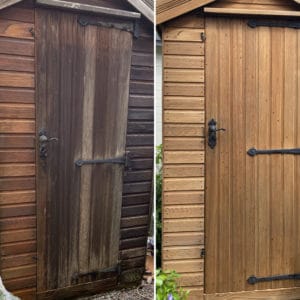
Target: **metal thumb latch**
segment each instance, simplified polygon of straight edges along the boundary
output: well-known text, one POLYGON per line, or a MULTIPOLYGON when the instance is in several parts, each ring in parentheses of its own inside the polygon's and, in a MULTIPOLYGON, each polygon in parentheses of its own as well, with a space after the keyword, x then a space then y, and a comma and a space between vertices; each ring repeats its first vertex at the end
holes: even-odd
POLYGON ((211 119, 208 124, 208 144, 211 149, 214 149, 217 143, 217 134, 216 136, 217 131, 225 131, 227 130, 223 128, 217 129, 217 122, 213 119, 211 119))

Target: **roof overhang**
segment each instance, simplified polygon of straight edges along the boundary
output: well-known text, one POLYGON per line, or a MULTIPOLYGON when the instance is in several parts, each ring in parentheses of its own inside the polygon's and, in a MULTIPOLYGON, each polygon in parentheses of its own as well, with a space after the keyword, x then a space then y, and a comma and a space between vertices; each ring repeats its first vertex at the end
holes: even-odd
POLYGON ((142 0, 127 0, 127 2, 133 6, 135 8, 151 22, 154 23, 154 13, 153 8, 148 5, 147 4, 147 3, 142 0))
MULTIPOLYGON (((216 2, 217 5, 219 1, 221 6, 223 1, 219 0, 190 0, 186 1, 182 0, 177 1, 167 0, 157 0, 157 6, 156 4, 157 12, 156 21, 157 25, 161 24, 175 18, 187 13, 193 10, 198 9, 212 3, 216 2)), ((299 4, 300 4, 300 0, 290 0, 291 5, 293 2, 299 4)), ((206 12, 212 12, 219 13, 215 10, 207 8, 206 12)), ((298 12, 293 15, 299 16, 299 12, 298 12)), ((229 11, 225 12, 229 14, 229 11)), ((265 13, 260 13, 263 14, 265 13)))
POLYGON ((157 0, 156 9, 157 9, 156 22, 157 24, 161 24, 172 19, 189 12, 198 8, 200 8, 208 4, 215 2, 217 0, 190 0, 186 1, 180 0, 182 1, 164 0, 157 0))
MULTIPOLYGON (((153 10, 147 3, 152 1, 138 0, 125 0, 130 4, 140 13, 126 11, 122 10, 107 8, 95 5, 89 5, 80 3, 76 3, 76 0, 72 2, 60 0, 36 0, 37 4, 61 8, 69 9, 86 11, 90 11, 95 13, 115 15, 115 16, 133 18, 140 18, 141 14, 145 16, 149 21, 154 22, 154 14, 153 10)), ((25 0, 0 0, 0 10, 1 10, 25 0)))

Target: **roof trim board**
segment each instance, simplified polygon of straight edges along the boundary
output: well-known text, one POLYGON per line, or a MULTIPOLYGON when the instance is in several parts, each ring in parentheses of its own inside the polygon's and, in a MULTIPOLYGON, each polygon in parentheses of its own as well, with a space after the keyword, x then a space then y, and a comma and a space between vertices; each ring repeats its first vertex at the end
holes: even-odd
MULTIPOLYGON (((156 22, 158 25, 175 18, 187 13, 191 11, 202 7, 206 5, 214 3, 214 2, 222 4, 222 0, 180 0, 176 1, 168 0, 157 0, 157 15, 156 22)), ((288 15, 292 16, 294 15, 299 16, 298 11, 294 13, 289 14, 286 10, 283 15, 288 15)), ((300 0, 291 0, 290 3, 295 3, 300 4, 300 0)), ((208 7, 204 9, 207 12, 214 12, 208 7)), ((239 14, 246 12, 241 10, 242 11, 234 13, 239 14)), ((215 13, 220 13, 220 11, 217 12, 215 8, 214 10, 215 13)), ((260 11, 258 11, 259 14, 264 14, 260 11)), ((275 11, 275 15, 281 15, 279 13, 277 14, 275 11)))
POLYGON ((0 10, 1 10, 5 8, 13 5, 23 1, 24 0, 0 0, 0 10))
POLYGON ((154 13, 153 9, 144 2, 141 0, 127 0, 127 2, 133 6, 135 8, 142 14, 150 21, 153 23, 154 23, 154 13))
POLYGON ((83 4, 74 2, 70 2, 61 0, 36 0, 36 3, 42 5, 61 8, 74 10, 87 12, 91 12, 99 14, 108 15, 122 18, 139 19, 142 15, 139 13, 128 11, 122 10, 103 7, 92 5, 83 4))
MULTIPOLYGON (((126 15, 126 13, 129 13, 128 17, 132 16, 134 18, 140 18, 140 14, 142 14, 149 20, 153 23, 154 21, 154 14, 153 9, 141 0, 127 0, 127 2, 137 9, 140 13, 135 13, 137 12, 127 12, 119 9, 120 13, 120 15, 118 12, 114 15, 119 16, 126 15)), ((70 8, 68 4, 64 5, 61 4, 65 1, 55 0, 43 1, 41 0, 36 0, 36 2, 42 5, 54 6, 64 8, 70 8), (46 2, 52 3, 50 4, 46 4, 46 2), (56 1, 57 5, 55 3, 56 1)), ((0 10, 4 9, 8 7, 24 1, 25 0, 0 0, 0 10)), ((75 1, 72 5, 75 7, 80 4, 75 1)), ((110 9, 109 10, 114 11, 113 10, 119 11, 117 9, 110 9)), ((100 6, 93 5, 96 6, 94 7, 100 8, 100 6)), ((104 8, 102 9, 107 10, 109 9, 108 8, 104 8)), ((71 2, 67 2, 65 3, 69 3, 71 2)), ((90 10, 86 10, 84 11, 88 11, 90 10)))
POLYGON ((288 5, 287 7, 283 6, 277 6, 261 7, 257 5, 234 4, 235 5, 228 6, 216 3, 216 5, 210 6, 204 8, 204 12, 209 13, 220 14, 247 15, 251 15, 274 16, 282 16, 299 17, 300 15, 300 10, 295 10, 291 9, 288 5))
POLYGON ((163 23, 193 10, 201 7, 208 4, 215 2, 217 0, 183 0, 179 1, 165 0, 158 0, 157 2, 156 9, 157 7, 156 23, 159 24, 163 23))

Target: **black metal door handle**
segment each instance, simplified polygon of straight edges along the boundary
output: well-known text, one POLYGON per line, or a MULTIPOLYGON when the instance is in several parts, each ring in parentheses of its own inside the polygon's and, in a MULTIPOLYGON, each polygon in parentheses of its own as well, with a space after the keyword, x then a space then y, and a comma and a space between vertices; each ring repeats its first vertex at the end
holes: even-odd
POLYGON ((40 158, 44 160, 46 159, 48 155, 47 144, 52 141, 58 141, 58 138, 54 137, 48 137, 46 132, 45 129, 41 129, 39 132, 39 148, 40 158))
POLYGON ((208 124, 208 144, 211 149, 214 149, 217 143, 217 137, 216 133, 219 131, 225 131, 227 130, 223 128, 217 129, 217 122, 213 119, 211 119, 208 124))

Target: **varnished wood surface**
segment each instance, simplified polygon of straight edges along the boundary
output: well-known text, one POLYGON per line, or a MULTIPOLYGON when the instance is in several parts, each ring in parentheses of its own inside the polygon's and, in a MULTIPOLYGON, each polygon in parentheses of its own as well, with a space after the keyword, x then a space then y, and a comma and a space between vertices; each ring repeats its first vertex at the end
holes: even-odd
POLYGON ((201 257, 201 250, 204 246, 204 164, 205 160, 204 145, 204 124, 205 118, 204 109, 205 99, 204 86, 205 80, 204 76, 205 72, 204 57, 205 44, 201 42, 200 34, 204 32, 204 19, 191 15, 170 22, 163 30, 163 59, 164 71, 163 76, 164 80, 163 91, 164 96, 163 103, 163 145, 164 149, 163 186, 163 246, 162 253, 164 270, 174 269, 181 274, 180 285, 192 291, 189 299, 200 299, 203 293, 203 276, 204 261, 201 257))
POLYGON ((35 44, 32 34, 28 31, 35 28, 34 19, 34 10, 29 7, 28 1, 24 1, 25 6, 15 6, 0 11, 0 133, 0 252, 0 274, 8 290, 19 291, 29 289, 28 296, 31 300, 36 290, 36 208, 35 189, 36 185, 35 178, 35 100, 35 63, 34 50, 35 44))
MULTIPOLYGON (((290 148, 299 148, 298 119, 299 59, 299 31, 286 28, 276 28, 264 27, 252 29, 247 26, 246 20, 219 18, 211 18, 206 21, 207 43, 207 65, 214 66, 206 69, 206 123, 213 117, 218 121, 218 126, 226 128, 226 132, 219 133, 216 149, 206 149, 206 248, 205 291, 208 294, 287 288, 297 286, 297 282, 290 280, 260 283, 253 286, 246 283, 247 278, 252 275, 260 277, 281 274, 290 274, 297 273, 299 268, 299 230, 297 197, 298 193, 298 173, 299 157, 295 156, 270 155, 251 157, 247 155, 247 150, 252 147, 259 149, 290 148)), ((297 299, 296 294, 292 292, 290 297, 279 291, 270 292, 270 298, 267 293, 249 293, 249 299, 297 299)), ((206 297, 208 299, 241 299, 248 296, 231 295, 206 297)))

